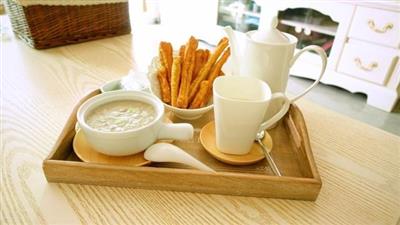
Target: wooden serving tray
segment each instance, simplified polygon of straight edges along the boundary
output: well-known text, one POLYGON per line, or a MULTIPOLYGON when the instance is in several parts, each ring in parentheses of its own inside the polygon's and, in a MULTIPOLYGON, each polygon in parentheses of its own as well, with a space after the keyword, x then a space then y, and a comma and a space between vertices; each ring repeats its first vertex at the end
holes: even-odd
MULTIPOLYGON (((283 175, 282 177, 274 176, 265 159, 255 164, 248 166, 233 166, 222 163, 209 155, 199 142, 199 135, 201 127, 214 118, 212 112, 199 119, 191 122, 195 128, 195 137, 190 141, 175 141, 174 144, 180 147, 215 170, 217 173, 212 173, 200 171, 174 163, 153 163, 147 166, 137 167, 91 163, 82 162, 75 154, 72 146, 72 142, 75 134, 76 112, 80 105, 87 99, 100 93, 97 89, 81 100, 74 109, 55 145, 53 150, 43 163, 43 169, 48 182, 71 183, 128 187, 148 189, 208 193, 219 194, 307 200, 315 200, 319 193, 322 183, 316 167, 312 153, 305 123, 301 112, 296 105, 291 105, 290 110, 275 128, 268 131, 273 140, 273 147, 271 154, 283 175)), ((183 122, 171 114, 171 120, 175 122, 183 122)))

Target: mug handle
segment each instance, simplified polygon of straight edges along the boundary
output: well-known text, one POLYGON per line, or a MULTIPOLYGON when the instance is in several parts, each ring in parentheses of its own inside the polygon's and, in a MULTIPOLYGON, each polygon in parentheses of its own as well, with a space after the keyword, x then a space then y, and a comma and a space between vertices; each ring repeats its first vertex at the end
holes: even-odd
POLYGON ((158 134, 158 139, 165 139, 184 140, 188 140, 192 138, 193 138, 194 129, 192 125, 187 123, 170 124, 162 123, 158 134))
POLYGON ((280 120, 287 112, 290 106, 291 100, 288 99, 283 93, 279 92, 272 94, 270 101, 271 102, 274 100, 278 99, 282 99, 284 102, 280 110, 273 116, 268 120, 262 123, 260 126, 259 132, 267 129, 280 120))
POLYGON ((307 51, 313 51, 317 53, 320 57, 322 62, 321 70, 319 76, 314 82, 313 84, 306 89, 300 94, 299 94, 290 100, 292 102, 296 101, 307 93, 319 83, 325 71, 327 63, 327 56, 325 52, 321 47, 314 45, 309 45, 311 46, 307 46, 295 54, 290 63, 290 67, 292 67, 295 62, 301 54, 307 51))

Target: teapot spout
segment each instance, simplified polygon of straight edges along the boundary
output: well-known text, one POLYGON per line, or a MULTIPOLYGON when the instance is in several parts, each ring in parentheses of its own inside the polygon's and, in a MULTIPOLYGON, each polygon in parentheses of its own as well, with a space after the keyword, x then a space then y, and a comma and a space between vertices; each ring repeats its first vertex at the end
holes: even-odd
POLYGON ((240 51, 240 47, 238 44, 237 38, 236 38, 234 30, 229 26, 224 27, 224 29, 225 32, 228 37, 230 45, 231 52, 230 61, 231 66, 230 71, 232 74, 233 75, 240 75, 240 68, 239 61, 240 51))

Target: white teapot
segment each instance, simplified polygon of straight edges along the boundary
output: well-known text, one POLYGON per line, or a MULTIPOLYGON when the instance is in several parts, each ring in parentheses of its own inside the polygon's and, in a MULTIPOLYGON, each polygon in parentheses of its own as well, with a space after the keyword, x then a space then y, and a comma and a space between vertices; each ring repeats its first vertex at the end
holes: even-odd
POLYGON ((322 63, 321 71, 316 81, 302 93, 291 99, 292 102, 301 97, 313 88, 321 79, 325 70, 327 62, 327 57, 325 51, 318 46, 312 45, 304 48, 295 54, 294 53, 298 39, 295 36, 281 32, 276 28, 278 21, 276 17, 272 17, 271 26, 265 29, 261 27, 255 31, 250 31, 240 36, 235 34, 231 27, 225 27, 224 29, 229 39, 231 47, 231 57, 230 62, 231 68, 228 68, 229 71, 224 71, 226 74, 255 77, 268 83, 273 93, 278 92, 285 92, 289 76, 289 69, 303 52, 308 51, 314 51, 321 57, 322 63))

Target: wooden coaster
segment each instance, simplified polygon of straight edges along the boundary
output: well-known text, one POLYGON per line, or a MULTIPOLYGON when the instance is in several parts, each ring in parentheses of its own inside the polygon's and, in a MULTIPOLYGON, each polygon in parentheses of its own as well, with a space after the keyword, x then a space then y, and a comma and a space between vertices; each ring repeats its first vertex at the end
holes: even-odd
POLYGON ((81 129, 79 129, 76 134, 73 141, 73 148, 76 154, 82 161, 92 163, 97 163, 114 165, 135 166, 141 166, 149 164, 151 162, 144 158, 144 151, 133 155, 125 156, 110 156, 102 154, 92 149, 88 143, 81 129))
MULTIPOLYGON (((266 157, 265 156, 260 145, 255 141, 249 153, 245 155, 236 155, 223 153, 217 149, 216 143, 215 128, 215 124, 213 120, 203 127, 200 133, 200 139, 201 143, 208 153, 210 154, 218 160, 225 163, 233 165, 248 165, 253 164, 262 160, 266 157)), ((272 138, 266 131, 264 136, 263 142, 268 149, 271 150, 273 145, 272 138)))

